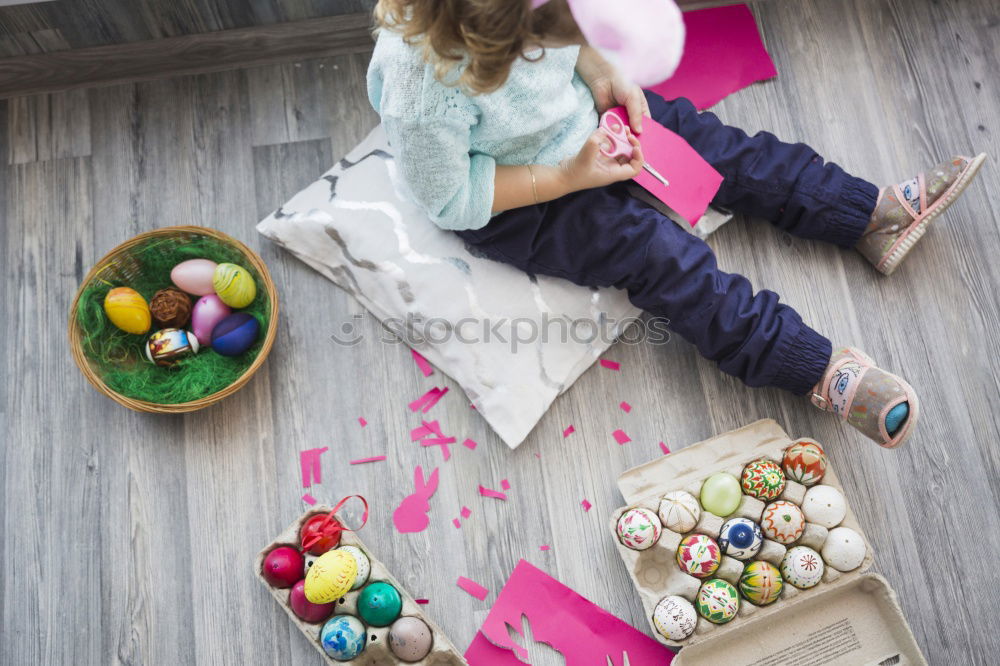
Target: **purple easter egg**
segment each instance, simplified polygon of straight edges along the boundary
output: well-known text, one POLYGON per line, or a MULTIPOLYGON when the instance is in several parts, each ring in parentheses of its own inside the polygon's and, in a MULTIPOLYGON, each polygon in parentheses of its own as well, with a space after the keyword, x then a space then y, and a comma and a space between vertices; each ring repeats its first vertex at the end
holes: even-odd
POLYGON ((201 297, 193 306, 191 322, 191 328, 195 336, 201 344, 206 346, 211 343, 212 332, 218 324, 232 313, 231 308, 223 303, 217 295, 212 294, 201 297))
POLYGON ((216 262, 204 259, 190 259, 177 264, 171 271, 171 281, 180 289, 190 294, 201 296, 214 293, 213 278, 215 270, 217 266, 216 262))
POLYGON ((235 356, 244 352, 251 347, 259 335, 260 325, 256 318, 246 312, 238 312, 228 316, 216 325, 212 333, 211 340, 212 349, 223 356, 235 356))

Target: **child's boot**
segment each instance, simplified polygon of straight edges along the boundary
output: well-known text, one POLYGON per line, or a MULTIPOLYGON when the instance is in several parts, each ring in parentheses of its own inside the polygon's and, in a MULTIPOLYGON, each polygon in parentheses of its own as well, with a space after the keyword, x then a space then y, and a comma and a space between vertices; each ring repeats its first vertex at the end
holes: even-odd
POLYGON ((869 224, 856 247, 879 271, 887 275, 893 272, 924 233, 928 225, 951 205, 974 178, 985 159, 985 153, 972 158, 957 156, 906 182, 885 187, 881 191, 869 224))
POLYGON ((875 366, 872 359, 858 349, 848 347, 835 350, 821 380, 813 389, 811 400, 817 407, 836 414, 863 434, 883 447, 892 448, 899 446, 910 436, 917 422, 919 407, 917 396, 911 386, 899 377, 875 366))

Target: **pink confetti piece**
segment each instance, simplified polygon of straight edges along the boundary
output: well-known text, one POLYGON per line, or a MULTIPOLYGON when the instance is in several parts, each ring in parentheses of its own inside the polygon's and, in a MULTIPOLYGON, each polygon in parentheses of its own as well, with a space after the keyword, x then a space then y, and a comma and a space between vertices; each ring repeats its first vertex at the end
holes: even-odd
POLYGON ((507 500, 507 494, 487 488, 480 484, 479 487, 479 492, 481 496, 503 500, 507 500))
POLYGON ((461 510, 461 516, 466 519, 470 517, 471 515, 471 511, 468 507, 464 506, 463 506, 461 510))
POLYGON ((377 456, 359 459, 349 461, 351 465, 356 465, 377 462, 384 461, 388 458, 384 455, 380 456, 377 456))
POLYGON ((592 504, 586 499, 581 500, 581 504, 585 512, 590 512, 588 511, 592 508, 592 504))
POLYGON ((433 433, 432 431, 424 425, 421 425, 411 430, 411 441, 416 441, 421 439, 433 433))
POLYGON ((569 436, 571 434, 575 432, 575 428, 573 425, 569 425, 568 427, 564 429, 563 433, 563 437, 565 438, 569 436))
POLYGON ((535 457, 540 459, 540 453, 535 452, 537 453, 533 454, 535 455, 535 457))
POLYGON ((430 389, 419 398, 408 404, 411 411, 421 411, 426 414, 430 409, 434 407, 441 398, 448 393, 450 389, 446 387, 442 389, 438 387, 434 387, 430 389))
POLYGON ((630 437, 622 430, 618 429, 613 432, 613 436, 617 442, 621 445, 632 441, 630 437))
POLYGON ((470 403, 469 407, 473 410, 477 410, 477 407, 473 404, 470 403))
POLYGON ((505 489, 505 491, 510 489, 511 485, 507 479, 503 479, 501 482, 501 486, 504 491, 505 489))
POLYGON ((489 590, 478 583, 466 577, 460 576, 457 581, 458 586, 472 596, 481 601, 485 599, 489 593, 489 590))
POLYGON ((300 464, 303 488, 307 488, 311 486, 313 482, 318 483, 322 483, 321 455, 328 450, 329 446, 320 448, 305 450, 300 453, 300 464))
POLYGON ((631 412, 632 408, 632 406, 627 402, 626 401, 622 401, 619 406, 624 412, 629 413, 631 412))
POLYGON ((363 417, 358 417, 358 421, 361 427, 364 427, 368 425, 368 424, 367 420, 363 417))
POLYGON ((600 359, 600 365, 605 368, 615 371, 619 371, 621 366, 622 365, 618 362, 605 359, 600 359))
POLYGON ((446 438, 427 439, 420 441, 421 445, 425 447, 437 445, 441 447, 444 461, 449 461, 451 454, 448 444, 455 443, 457 440, 453 437, 448 437, 446 438))
POLYGON ((420 370, 425 377, 428 377, 433 374, 433 369, 429 362, 419 353, 415 350, 411 350, 411 354, 413 359, 420 370))
POLYGON ((311 494, 305 493, 302 497, 303 501, 311 506, 316 505, 317 501, 311 494))
POLYGON ((426 605, 429 604, 429 600, 424 598, 419 598, 421 599, 414 599, 415 603, 422 605, 426 605))
POLYGON ((463 442, 462 445, 467 448, 471 450, 475 450, 479 444, 470 438, 466 438, 463 442))
POLYGON ((547 545, 541 545, 540 548, 541 551, 548 551, 550 550, 550 546, 546 544, 547 545))
POLYGON ((669 454, 670 450, 665 443, 661 441, 659 444, 660 448, 664 454, 665 455, 669 454))
POLYGON ((456 529, 457 528, 461 528, 461 523, 459 519, 458 518, 454 518, 452 522, 456 529))

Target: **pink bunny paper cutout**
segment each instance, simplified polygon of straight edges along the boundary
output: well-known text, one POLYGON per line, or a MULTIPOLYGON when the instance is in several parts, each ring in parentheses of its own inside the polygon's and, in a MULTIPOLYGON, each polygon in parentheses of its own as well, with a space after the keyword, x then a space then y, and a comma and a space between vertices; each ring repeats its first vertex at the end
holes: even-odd
POLYGON ((425 482, 422 467, 416 466, 414 474, 414 492, 403 499, 393 514, 393 521, 396 528, 400 533, 410 533, 423 531, 429 524, 427 513, 430 509, 429 499, 433 496, 437 488, 439 471, 436 467, 430 475, 429 480, 425 482))

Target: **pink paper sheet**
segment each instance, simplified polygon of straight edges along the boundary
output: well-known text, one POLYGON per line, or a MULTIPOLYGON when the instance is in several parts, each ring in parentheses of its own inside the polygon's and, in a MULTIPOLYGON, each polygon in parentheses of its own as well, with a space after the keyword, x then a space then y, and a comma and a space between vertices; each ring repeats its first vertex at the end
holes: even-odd
POLYGON ((615 440, 621 445, 632 441, 630 437, 622 430, 618 429, 612 433, 615 440))
POLYGON ((368 422, 367 421, 364 417, 360 417, 359 416, 358 421, 361 427, 363 427, 367 426, 368 422))
POLYGON ((433 374, 433 369, 429 362, 420 354, 416 351, 411 349, 411 355, 416 364, 424 376, 427 377, 433 374))
POLYGON ((350 462, 351 465, 356 465, 384 461, 388 458, 384 455, 380 456, 375 456, 371 457, 352 460, 350 462))
POLYGON ((573 425, 569 425, 568 427, 564 429, 563 433, 563 437, 566 438, 567 437, 574 432, 575 432, 575 428, 573 425))
POLYGON ((471 450, 475 450, 478 445, 476 441, 470 438, 466 438, 462 443, 463 446, 471 450))
POLYGON ((661 441, 659 444, 661 451, 666 455, 670 453, 670 450, 665 443, 661 441))
POLYGON ((316 505, 317 501, 311 494, 306 493, 301 496, 303 501, 311 506, 316 505))
POLYGON ((308 488, 314 483, 322 483, 321 455, 330 447, 323 447, 300 451, 300 465, 303 487, 308 488))
POLYGON ((619 371, 621 366, 618 362, 606 359, 600 359, 600 365, 605 368, 610 370, 619 371))
POLYGON ((549 546, 551 545, 545 544, 547 545, 542 545, 539 547, 541 551, 549 551, 551 547, 549 546))
POLYGON ((501 488, 505 491, 509 490, 511 486, 511 485, 507 479, 502 479, 501 482, 501 488))
MULTIPOLYGON (((694 226, 705 212, 721 185, 723 177, 681 137, 647 116, 643 121, 643 132, 638 137, 646 163, 650 165, 669 182, 666 186, 644 168, 633 180, 694 226)), ((627 126, 627 112, 620 106, 612 109, 627 126)))
POLYGON ((672 662, 673 652, 588 600, 526 561, 521 560, 500 592, 487 618, 464 656, 471 666, 524 666, 530 653, 524 646, 522 617, 526 619, 534 641, 545 643, 563 654, 567 666, 604 666, 609 658, 617 666, 623 666, 626 652, 629 666, 666 666, 672 662), (515 640, 508 632, 508 625, 519 637, 515 640))
POLYGON ((622 401, 619 406, 624 412, 628 413, 632 410, 632 406, 627 402, 626 401, 622 401))
POLYGON ((465 519, 469 518, 471 515, 471 511, 468 507, 464 506, 463 506, 460 513, 461 517, 465 519))
POLYGON ((503 500, 507 500, 507 494, 487 488, 480 484, 479 487, 479 493, 484 497, 493 498, 503 500))
POLYGON ((459 519, 460 518, 454 518, 452 522, 455 528, 461 528, 461 523, 459 519))
POLYGON ((592 508, 592 504, 586 499, 581 500, 581 504, 585 512, 590 512, 588 511, 592 508))
POLYGON ((476 582, 468 578, 460 576, 457 581, 457 585, 472 596, 480 600, 484 600, 489 593, 488 589, 476 582))
POLYGON ((738 4, 724 7, 684 12, 686 36, 684 53, 675 74, 668 80, 650 89, 667 99, 686 97, 692 101, 698 109, 706 109, 730 94, 757 82, 777 76, 777 71, 762 42, 754 17, 746 5, 738 4))
POLYGON ((420 397, 412 402, 408 405, 412 412, 420 411, 427 413, 445 395, 450 391, 448 387, 443 388, 433 387, 420 397))

